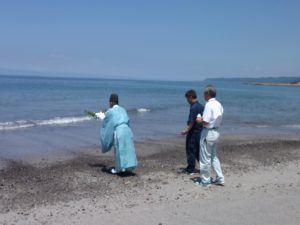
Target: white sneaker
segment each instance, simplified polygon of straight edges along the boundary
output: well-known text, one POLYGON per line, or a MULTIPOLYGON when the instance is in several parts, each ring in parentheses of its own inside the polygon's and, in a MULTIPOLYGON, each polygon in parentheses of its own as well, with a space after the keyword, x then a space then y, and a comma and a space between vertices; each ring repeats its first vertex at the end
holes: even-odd
MULTIPOLYGON (((112 174, 116 174, 120 172, 116 172, 118 171, 114 168, 112 168, 111 171, 112 174)), ((122 169, 121 171, 122 173, 126 172, 126 169, 122 169)))
POLYGON ((203 187, 210 187, 211 185, 211 183, 204 183, 200 180, 193 183, 195 184, 195 185, 203 187))
POLYGON ((111 171, 112 174, 117 174, 117 172, 115 168, 112 168, 111 171))

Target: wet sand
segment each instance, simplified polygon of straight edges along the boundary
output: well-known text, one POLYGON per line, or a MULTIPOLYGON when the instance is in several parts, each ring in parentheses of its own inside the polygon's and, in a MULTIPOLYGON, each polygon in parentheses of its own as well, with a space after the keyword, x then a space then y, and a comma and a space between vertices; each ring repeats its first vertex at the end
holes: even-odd
POLYGON ((128 173, 122 176, 108 174, 108 168, 114 165, 111 154, 107 155, 99 154, 99 149, 89 149, 56 159, 50 158, 28 161, 2 161, 0 169, 0 224, 120 224, 124 225, 159 224, 240 224, 300 224, 300 137, 253 136, 236 136, 224 137, 219 146, 219 155, 226 178, 226 187, 212 186, 205 189, 194 185, 191 179, 198 176, 192 176, 177 174, 177 168, 185 166, 184 138, 180 138, 158 141, 150 140, 136 144, 139 157, 139 166, 135 173, 128 173))

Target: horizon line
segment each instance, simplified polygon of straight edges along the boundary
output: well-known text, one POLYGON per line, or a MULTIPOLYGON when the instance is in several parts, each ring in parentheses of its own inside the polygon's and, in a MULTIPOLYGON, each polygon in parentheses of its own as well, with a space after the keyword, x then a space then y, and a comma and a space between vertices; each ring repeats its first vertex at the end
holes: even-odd
POLYGON ((279 75, 281 76, 273 76, 267 75, 269 76, 254 77, 246 76, 248 77, 234 76, 235 75, 228 77, 222 77, 218 76, 218 77, 205 78, 197 80, 198 79, 192 79, 188 81, 184 80, 180 80, 160 79, 151 79, 147 78, 143 79, 139 78, 131 78, 129 77, 125 78, 117 77, 113 77, 109 78, 104 76, 102 77, 96 77, 96 75, 88 75, 85 78, 83 74, 82 75, 78 74, 80 76, 62 76, 56 75, 52 76, 48 75, 39 75, 17 74, 1 74, 0 72, 0 77, 4 77, 23 78, 31 78, 52 79, 80 79, 99 80, 103 80, 134 81, 152 81, 173 82, 203 82, 207 80, 220 80, 241 79, 262 79, 283 78, 300 78, 300 76, 291 75, 285 76, 279 75))

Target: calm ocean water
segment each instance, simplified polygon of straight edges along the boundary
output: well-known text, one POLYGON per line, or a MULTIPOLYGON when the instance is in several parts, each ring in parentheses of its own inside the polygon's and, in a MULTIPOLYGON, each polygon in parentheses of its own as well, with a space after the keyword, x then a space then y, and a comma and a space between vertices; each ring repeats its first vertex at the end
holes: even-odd
MULTIPOLYGON (((92 120, 85 116, 85 110, 96 111, 107 108, 109 94, 116 91, 120 96, 120 104, 128 110, 136 140, 141 140, 147 138, 162 138, 178 135, 185 124, 189 109, 184 97, 185 91, 192 88, 198 90, 200 102, 204 103, 202 96, 202 90, 207 82, 176 82, 154 81, 137 81, 90 79, 39 78, 31 77, 16 77, 0 76, 0 158, 11 158, 22 157, 30 154, 49 153, 56 151, 70 151, 99 145, 99 137, 100 121, 92 120)), ((223 81, 214 83, 218 91, 218 98, 224 106, 225 112, 223 126, 223 133, 236 135, 242 133, 300 133, 300 88, 292 87, 274 87, 247 85, 240 82, 223 81)))

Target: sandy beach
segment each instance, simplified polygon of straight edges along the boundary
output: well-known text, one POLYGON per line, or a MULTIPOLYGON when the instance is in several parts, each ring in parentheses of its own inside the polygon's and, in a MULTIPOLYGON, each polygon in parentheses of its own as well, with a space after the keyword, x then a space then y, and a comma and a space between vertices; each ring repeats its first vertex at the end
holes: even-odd
POLYGON ((0 225, 300 225, 300 1, 96 1, 62 1, 1 1, 0 10, 0 109, 0 225), (201 160, 201 180, 199 163, 194 164, 194 157, 201 160), (218 176, 209 169, 214 166, 218 176))
POLYGON ((135 173, 129 173, 123 176, 111 175, 106 171, 113 163, 111 155, 100 155, 98 149, 89 149, 66 156, 61 156, 59 160, 44 158, 40 160, 17 162, 19 161, 2 161, 0 173, 0 223, 4 225, 19 224, 92 224, 153 225, 206 224, 236 224, 241 225, 252 224, 284 224, 295 225, 300 223, 300 137, 285 137, 230 136, 222 138, 219 148, 219 153, 226 179, 226 187, 214 186, 202 188, 193 184, 192 179, 197 176, 177 174, 176 169, 185 165, 184 138, 178 138, 158 141, 150 140, 136 144, 140 163, 135 173))

